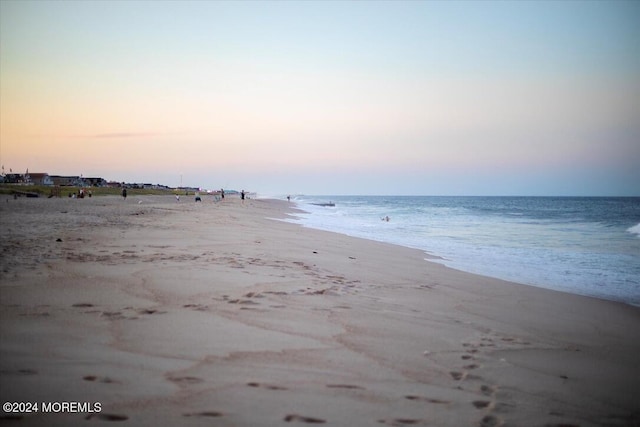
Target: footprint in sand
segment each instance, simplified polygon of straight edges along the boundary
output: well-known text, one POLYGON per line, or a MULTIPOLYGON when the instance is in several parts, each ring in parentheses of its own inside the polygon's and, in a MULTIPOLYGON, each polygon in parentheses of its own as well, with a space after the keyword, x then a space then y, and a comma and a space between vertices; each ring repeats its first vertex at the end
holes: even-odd
POLYGON ((416 401, 420 401, 427 402, 435 404, 447 404, 451 403, 450 401, 432 398, 422 396, 408 395, 404 397, 409 400, 416 401))
POLYGON ((483 409, 488 407, 491 405, 491 401, 487 401, 477 400, 472 402, 473 406, 477 408, 478 409, 483 409))
POLYGON ((493 396, 496 390, 496 388, 492 386, 487 385, 483 385, 480 387, 480 391, 483 395, 488 396, 493 396))
POLYGON ((263 295, 259 293, 254 292, 250 292, 246 294, 245 293, 244 297, 249 298, 264 298, 264 295, 263 295))
POLYGON ((250 305, 259 305, 260 303, 247 299, 231 299, 227 300, 227 303, 231 304, 250 305))
POLYGON ((265 388, 269 390, 289 390, 285 387, 279 386, 274 385, 262 384, 255 382, 251 382, 247 383, 247 386, 257 388, 265 388))
POLYGON ((290 414, 285 416, 284 421, 287 422, 301 422, 315 424, 319 424, 326 423, 326 420, 322 419, 305 416, 303 416, 295 414, 290 414))
POLYGON ((502 420, 499 418, 492 415, 488 415, 484 417, 483 417, 480 423, 480 427, 498 427, 502 425, 502 420))
POLYGON ((202 383, 204 380, 200 378, 196 377, 188 376, 184 376, 182 377, 170 377, 168 378, 169 380, 178 384, 195 384, 202 383))
POLYGON ((388 424, 393 426, 412 425, 422 424, 426 424, 426 421, 418 419, 411 419, 397 418, 399 419, 387 420, 378 420, 378 423, 384 424, 388 424))
POLYGON ((116 422, 129 420, 128 419, 129 417, 125 415, 119 414, 98 413, 94 413, 89 415, 84 418, 87 420, 91 420, 95 419, 105 421, 116 421, 116 422))
POLYGON ((482 344, 481 342, 480 346, 485 347, 485 346, 494 347, 495 345, 493 339, 492 339, 488 337, 483 337, 481 338, 482 344))
POLYGON ((101 377, 93 375, 87 375, 83 377, 83 380, 87 381, 92 382, 111 383, 120 383, 108 377, 101 377))
POLYGON ((352 389, 364 390, 364 388, 360 386, 356 385, 344 384, 329 384, 325 387, 332 388, 352 389))
POLYGON ((450 374, 453 379, 457 381, 464 380, 462 379, 466 378, 467 374, 468 373, 464 372, 451 371, 450 374))
POLYGON ((119 319, 125 319, 125 316, 119 311, 112 312, 106 311, 105 311, 101 313, 101 316, 106 317, 110 319, 116 320, 119 319))
POLYGON ((185 308, 189 308, 198 311, 206 311, 208 310, 208 306, 199 304, 186 304, 182 306, 185 308))
POLYGON ((224 414, 220 412, 216 411, 202 411, 204 412, 192 413, 187 413, 183 414, 183 416, 188 417, 222 417, 224 414))
POLYGON ((162 314, 166 313, 165 311, 161 311, 154 309, 139 309, 138 312, 140 314, 148 315, 155 314, 162 314))
POLYGON ((330 287, 328 288, 316 290, 315 291, 311 290, 305 293, 305 295, 323 295, 328 294, 334 291, 335 291, 336 288, 334 287, 330 287))

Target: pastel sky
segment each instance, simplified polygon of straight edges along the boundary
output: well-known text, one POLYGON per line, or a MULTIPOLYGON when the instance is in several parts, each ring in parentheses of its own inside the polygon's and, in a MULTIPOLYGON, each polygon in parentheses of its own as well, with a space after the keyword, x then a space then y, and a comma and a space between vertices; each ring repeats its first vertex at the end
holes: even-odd
POLYGON ((97 176, 111 180, 251 190, 263 194, 566 195, 640 195, 640 2, 606 1, 342 2, 26 1, 0 0, 0 161, 6 170, 97 176))

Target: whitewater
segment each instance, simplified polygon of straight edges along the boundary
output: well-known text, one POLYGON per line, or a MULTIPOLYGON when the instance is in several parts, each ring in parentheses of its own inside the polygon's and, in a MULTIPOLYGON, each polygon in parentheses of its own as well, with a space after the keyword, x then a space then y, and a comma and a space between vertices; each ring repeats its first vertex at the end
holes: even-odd
POLYGON ((303 212, 294 215, 291 221, 310 227, 420 249, 435 257, 427 259, 461 270, 535 286, 632 304, 640 306, 640 197, 461 197, 397 196, 296 196, 292 200, 303 212))

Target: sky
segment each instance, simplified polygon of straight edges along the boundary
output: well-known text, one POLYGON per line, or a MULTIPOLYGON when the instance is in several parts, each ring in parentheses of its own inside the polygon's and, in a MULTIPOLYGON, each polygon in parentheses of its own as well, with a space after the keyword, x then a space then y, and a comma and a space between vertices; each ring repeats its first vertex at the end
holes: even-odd
POLYGON ((415 195, 513 195, 640 196, 640 2, 608 1, 453 1, 217 2, 197 1, 32 1, 0 0, 0 162, 6 171, 104 177, 108 180, 255 191, 262 195, 308 194, 415 195))

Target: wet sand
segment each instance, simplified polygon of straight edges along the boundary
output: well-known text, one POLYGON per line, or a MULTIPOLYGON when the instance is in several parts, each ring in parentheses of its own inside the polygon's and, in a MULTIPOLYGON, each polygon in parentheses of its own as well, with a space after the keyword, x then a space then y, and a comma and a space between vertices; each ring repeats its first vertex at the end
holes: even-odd
POLYGON ((315 424, 346 426, 640 426, 640 309, 626 305, 535 288, 456 271, 426 260, 421 251, 308 229, 272 218, 284 218, 293 205, 285 201, 228 199, 217 203, 205 195, 201 204, 186 196, 178 203, 172 196, 100 197, 80 199, 10 199, 0 196, 0 393, 2 402, 100 402, 101 412, 0 414, 3 423, 13 419, 16 425, 180 425, 265 426, 315 424))

